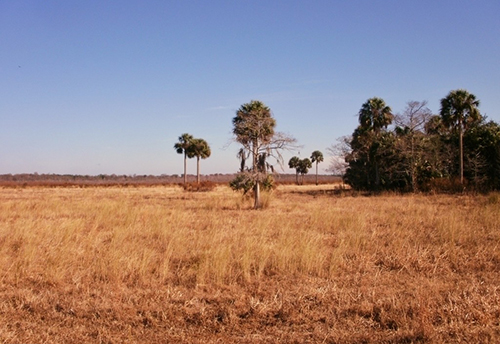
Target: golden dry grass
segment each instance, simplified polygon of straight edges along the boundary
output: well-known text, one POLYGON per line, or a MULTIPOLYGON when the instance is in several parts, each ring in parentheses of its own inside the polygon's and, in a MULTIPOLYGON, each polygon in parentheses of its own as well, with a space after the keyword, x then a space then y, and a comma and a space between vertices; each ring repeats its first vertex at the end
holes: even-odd
POLYGON ((253 212, 251 202, 223 186, 206 193, 188 193, 177 187, 111 188, 46 188, 0 189, 0 343, 40 342, 45 343, 213 343, 217 342, 262 343, 294 342, 327 343, 496 343, 500 341, 500 219, 500 198, 497 193, 488 196, 410 195, 387 195, 372 197, 333 195, 329 185, 299 187, 290 185, 264 196, 265 209, 253 212))

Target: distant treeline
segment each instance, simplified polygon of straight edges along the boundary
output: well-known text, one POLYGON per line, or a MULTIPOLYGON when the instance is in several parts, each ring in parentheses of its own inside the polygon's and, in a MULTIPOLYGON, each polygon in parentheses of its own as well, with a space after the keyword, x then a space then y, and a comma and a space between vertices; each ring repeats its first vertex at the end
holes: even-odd
MULTIPOLYGON (((6 174, 0 175, 0 186, 7 187, 46 186, 53 187, 69 187, 74 186, 78 187, 95 186, 149 186, 168 185, 183 184, 183 175, 117 175, 113 174, 109 175, 104 174, 96 175, 46 174, 32 173, 34 174, 6 174)), ((211 174, 201 176, 201 181, 209 181, 218 184, 226 184, 235 178, 235 174, 211 174)), ((276 182, 284 184, 295 183, 296 178, 295 174, 279 174, 275 176, 276 182)), ((318 175, 319 183, 325 184, 341 182, 341 177, 330 175, 318 175)), ((304 178, 305 183, 315 183, 315 175, 309 175, 304 178)), ((196 183, 196 175, 187 175, 188 182, 192 183, 196 183)))

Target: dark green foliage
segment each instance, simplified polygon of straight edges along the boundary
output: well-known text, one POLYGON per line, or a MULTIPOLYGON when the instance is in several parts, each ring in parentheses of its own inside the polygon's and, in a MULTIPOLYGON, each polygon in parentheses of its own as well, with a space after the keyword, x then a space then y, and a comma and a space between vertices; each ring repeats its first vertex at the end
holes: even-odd
POLYGON ((464 136, 464 177, 471 182, 476 189, 483 190, 500 189, 500 126, 492 121, 488 121, 490 122, 477 124, 470 127, 464 136))
MULTIPOLYGON (((238 173, 236 177, 228 184, 233 190, 238 191, 243 191, 244 195, 253 190, 255 186, 256 182, 254 177, 253 177, 251 172, 241 172, 243 173, 238 173)), ((266 175, 262 181, 260 181, 260 188, 264 191, 269 191, 275 188, 275 184, 274 179, 272 175, 266 175)))
POLYGON ((242 173, 238 173, 236 177, 229 183, 229 185, 233 190, 238 191, 242 190, 244 194, 253 189, 255 185, 255 183, 253 179, 250 174, 251 173, 244 172, 240 172, 242 173))
POLYGON ((345 160, 348 165, 344 179, 354 189, 371 191, 388 190, 411 191, 449 191, 453 192, 467 190, 487 191, 500 189, 500 126, 492 121, 486 122, 477 109, 479 102, 473 95, 464 90, 451 91, 441 102, 442 107, 440 116, 433 116, 425 107, 426 102, 409 102, 405 115, 412 115, 408 117, 401 116, 395 120, 397 125, 393 130, 387 130, 387 126, 391 124, 390 108, 386 106, 381 99, 373 98, 364 103, 359 114, 359 126, 355 129, 349 142, 350 150, 345 156, 345 160))
POLYGON ((303 176, 308 173, 309 169, 312 167, 312 163, 310 159, 306 158, 305 159, 301 159, 295 156, 290 159, 288 164, 290 168, 294 168, 296 171, 296 183, 299 184, 298 177, 299 174, 303 175, 302 176, 302 183, 303 181, 303 176))
POLYGON ((463 136, 468 129, 481 121, 481 116, 478 108, 479 102, 474 95, 463 89, 459 89, 450 92, 445 98, 441 99, 441 107, 440 114, 444 125, 449 128, 455 133, 458 133, 459 141, 459 168, 460 182, 463 183, 464 173, 464 159, 463 136))
POLYGON ((312 163, 310 159, 309 158, 305 158, 301 160, 300 161, 297 168, 298 168, 298 172, 302 175, 303 175, 307 174, 310 168, 312 168, 312 163))
POLYGON ((235 117, 233 119, 233 133, 235 136, 237 141, 250 151, 256 150, 259 146, 270 142, 274 134, 274 129, 276 125, 276 120, 272 117, 270 109, 263 103, 259 101, 253 100, 249 103, 243 104, 237 112, 235 117))
POLYGON ((383 165, 381 159, 385 156, 391 156, 393 148, 389 145, 392 143, 392 136, 386 132, 387 126, 391 124, 393 117, 391 108, 387 106, 383 100, 379 98, 371 98, 364 103, 359 113, 359 125, 355 130, 351 142, 352 153, 345 157, 348 164, 345 176, 346 182, 350 184, 353 188, 363 190, 377 190, 382 188, 390 182, 389 178, 383 174, 383 165))
POLYGON ((275 182, 273 175, 266 175, 265 179, 262 182, 262 190, 266 191, 270 191, 274 189, 276 187, 275 182))

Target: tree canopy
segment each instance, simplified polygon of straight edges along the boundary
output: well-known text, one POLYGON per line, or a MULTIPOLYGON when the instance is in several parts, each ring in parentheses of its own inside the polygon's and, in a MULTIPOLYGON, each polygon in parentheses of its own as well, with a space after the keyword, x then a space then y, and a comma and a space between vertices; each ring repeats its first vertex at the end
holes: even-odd
POLYGON ((270 108, 260 101, 252 100, 251 102, 241 105, 233 119, 233 134, 235 135, 236 141, 242 144, 246 148, 251 151, 257 149, 270 142, 274 134, 274 129, 276 125, 276 121, 272 116, 270 108))
POLYGON ((302 177, 301 180, 303 184, 303 176, 308 173, 310 167, 311 168, 312 167, 312 163, 310 159, 306 158, 301 160, 298 156, 294 156, 290 159, 288 164, 290 168, 292 168, 296 170, 296 183, 299 184, 298 177, 300 173, 302 177))

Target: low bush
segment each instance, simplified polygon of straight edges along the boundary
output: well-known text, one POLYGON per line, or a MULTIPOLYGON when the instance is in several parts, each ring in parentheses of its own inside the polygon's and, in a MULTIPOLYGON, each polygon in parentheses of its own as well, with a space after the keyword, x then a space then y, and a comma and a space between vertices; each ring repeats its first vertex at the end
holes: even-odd
POLYGON ((185 191, 194 192, 206 192, 214 190, 217 185, 216 183, 209 181, 203 181, 199 183, 196 182, 184 184, 183 187, 185 191))

